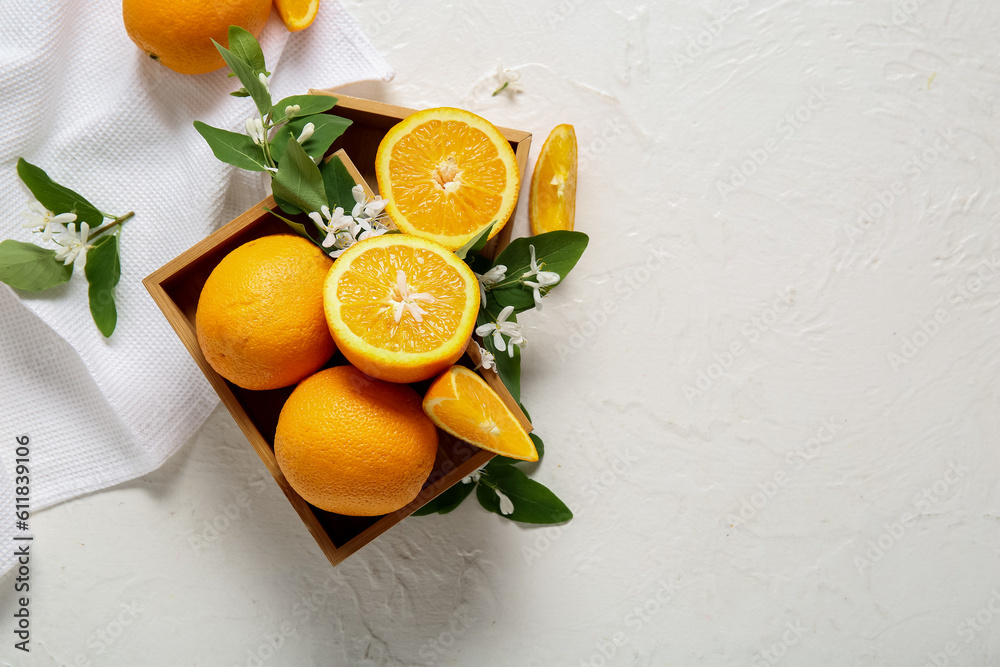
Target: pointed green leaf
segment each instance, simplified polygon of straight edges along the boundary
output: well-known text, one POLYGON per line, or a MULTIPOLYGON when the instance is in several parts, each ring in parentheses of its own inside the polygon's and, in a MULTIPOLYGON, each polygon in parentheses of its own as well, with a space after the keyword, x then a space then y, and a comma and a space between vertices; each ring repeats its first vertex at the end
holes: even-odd
POLYGON ((352 191, 357 184, 339 156, 334 155, 329 161, 321 164, 320 168, 322 175, 327 200, 331 209, 340 207, 349 212, 355 204, 352 191))
POLYGON ((467 484, 458 482, 424 505, 413 513, 412 516, 423 516, 435 513, 445 514, 449 513, 458 507, 472 492, 476 485, 471 483, 467 484))
POLYGON ((266 72, 265 58, 259 43, 251 33, 243 28, 232 24, 228 30, 228 47, 231 52, 246 63, 257 73, 266 72))
POLYGON ((279 163, 278 172, 273 176, 272 189, 275 197, 287 202, 305 212, 319 211, 322 206, 327 204, 323 178, 317 166, 296 141, 289 140, 284 158, 279 163))
POLYGON ((87 252, 85 274, 89 284, 89 300, 92 317, 104 337, 110 337, 116 328, 117 318, 114 290, 120 279, 121 271, 119 248, 119 234, 115 233, 100 237, 87 252))
POLYGON ((253 100, 262 118, 266 118, 267 114, 271 111, 271 98, 270 93, 258 77, 258 72, 247 62, 241 57, 212 40, 217 49, 229 67, 236 75, 253 100))
POLYGON ((34 292, 46 290, 67 282, 72 276, 73 265, 66 266, 56 260, 54 250, 42 248, 36 245, 13 240, 5 240, 0 245, 0 281, 14 288, 34 292))
POLYGON ((333 108, 337 104, 338 98, 324 95, 295 95, 284 98, 273 105, 272 121, 276 124, 286 121, 285 109, 289 106, 296 105, 300 107, 299 111, 295 114, 295 118, 326 112, 333 108))
POLYGON ((487 243, 490 235, 497 222, 495 219, 494 221, 485 226, 467 241, 462 247, 455 251, 456 256, 460 259, 466 260, 468 253, 478 253, 487 243))
POLYGON ((292 136, 299 137, 306 124, 313 123, 315 128, 313 134, 301 145, 309 156, 317 159, 322 158, 334 141, 341 136, 352 122, 342 117, 326 114, 318 114, 313 116, 303 117, 297 117, 288 123, 276 134, 271 146, 271 154, 274 160, 280 163, 282 159, 288 142, 292 136))
POLYGON ((209 145, 213 153, 219 160, 243 169, 254 171, 265 171, 267 167, 262 147, 254 143, 248 135, 236 133, 210 126, 200 121, 194 121, 194 126, 209 145))
POLYGON ((86 222, 93 227, 98 227, 105 216, 87 200, 76 192, 54 182, 45 171, 19 157, 16 168, 18 175, 34 196, 45 208, 57 214, 64 213, 76 213, 78 223, 86 222))
POLYGON ((490 293, 500 306, 514 305, 516 312, 522 312, 534 307, 533 291, 520 283, 519 278, 530 269, 530 245, 535 247, 536 262, 541 269, 558 273, 563 280, 581 257, 589 242, 587 235, 581 232, 562 230, 558 230, 531 237, 515 239, 494 259, 494 265, 505 265, 506 269, 506 278, 492 289, 490 293))
POLYGON ((315 243, 315 240, 310 235, 306 227, 303 223, 297 222, 286 217, 266 207, 262 207, 264 210, 278 218, 284 222, 294 231, 301 236, 315 243))
POLYGON ((529 478, 519 468, 512 466, 498 466, 487 473, 477 486, 477 498, 482 506, 489 511, 514 521, 537 524, 547 524, 562 523, 571 520, 573 515, 567 506, 545 486, 529 478), (495 491, 493 485, 510 499, 514 508, 512 514, 504 515, 500 510, 500 500, 495 491))

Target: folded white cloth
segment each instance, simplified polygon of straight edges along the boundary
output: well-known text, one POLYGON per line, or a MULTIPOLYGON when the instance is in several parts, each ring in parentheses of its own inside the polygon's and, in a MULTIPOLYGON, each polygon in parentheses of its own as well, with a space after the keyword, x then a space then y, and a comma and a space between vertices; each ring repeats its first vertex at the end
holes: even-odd
MULTIPOLYGON (((0 103, 7 127, 0 137, 0 237, 36 242, 17 214, 33 199, 17 178, 14 165, 20 156, 48 171, 54 180, 81 193, 100 209, 118 215, 134 209, 136 216, 125 224, 122 236, 122 278, 116 292, 120 320, 114 336, 105 340, 92 321, 87 302, 87 284, 79 268, 70 283, 37 295, 16 292, 0 284, 0 544, 10 545, 12 536, 31 534, 15 527, 13 494, 17 437, 28 435, 31 511, 145 474, 159 466, 199 429, 218 399, 140 283, 144 277, 267 194, 265 177, 236 170, 216 160, 191 123, 195 120, 239 132, 254 109, 251 101, 227 95, 239 85, 225 70, 198 76, 179 75, 146 58, 127 36, 121 20, 121 4, 44 0, 34 3, 0 0, 0 103)), ((288 34, 274 12, 260 39, 272 77, 274 98, 361 80, 391 78, 393 73, 339 3, 324 0, 315 23, 306 31, 288 34)), ((0 547, 0 573, 10 567, 12 548, 0 547)))

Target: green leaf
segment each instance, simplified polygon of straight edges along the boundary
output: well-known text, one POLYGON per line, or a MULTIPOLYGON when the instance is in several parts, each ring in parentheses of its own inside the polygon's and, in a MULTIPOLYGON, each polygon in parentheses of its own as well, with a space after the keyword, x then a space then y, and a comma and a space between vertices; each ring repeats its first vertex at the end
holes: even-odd
POLYGON ((241 98, 249 97, 249 93, 245 89, 241 88, 240 90, 234 91, 230 93, 231 96, 241 98))
MULTIPOLYGON (((528 463, 522 460, 499 455, 497 455, 487 464, 487 468, 496 465, 511 465, 519 463, 528 463)), ((533 433, 529 433, 529 437, 533 442, 536 448, 538 455, 538 461, 530 463, 536 463, 542 460, 544 453, 544 445, 540 437, 533 433)))
POLYGON ((55 250, 42 248, 36 245, 13 240, 5 240, 0 245, 0 281, 12 287, 23 290, 36 292, 46 290, 64 283, 72 277, 73 265, 66 266, 55 258, 55 250))
POLYGON ((315 242, 304 224, 290 219, 266 207, 262 207, 264 210, 278 218, 284 222, 294 231, 301 236, 312 242, 315 242))
POLYGON ((519 468, 512 466, 498 466, 487 473, 477 486, 477 498, 482 506, 489 511, 514 521, 537 524, 547 524, 562 523, 571 520, 573 515, 567 506, 545 486, 529 478, 519 468), (500 501, 494 490, 494 486, 511 499, 514 508, 511 514, 503 515, 500 510, 500 501))
POLYGON ((503 265, 507 267, 505 280, 494 287, 490 292, 500 306, 514 305, 516 312, 522 312, 534 307, 532 289, 523 286, 518 279, 530 269, 530 246, 534 246, 537 264, 544 270, 558 273, 563 280, 581 257, 589 242, 587 235, 581 232, 562 230, 557 230, 532 237, 519 238, 510 243, 494 260, 494 265, 503 265))
POLYGON ((424 505, 413 513, 412 516, 423 516, 435 513, 445 514, 449 513, 458 507, 472 492, 476 485, 471 483, 467 484, 458 482, 424 505))
POLYGON ((258 73, 246 60, 212 40, 217 49, 229 67, 236 75, 255 103, 261 117, 265 118, 272 108, 270 93, 258 77, 258 73))
POLYGON ((45 171, 19 157, 16 168, 18 175, 34 196, 45 208, 57 214, 70 212, 76 214, 78 224, 84 222, 95 228, 100 225, 105 216, 93 205, 87 200, 76 192, 54 182, 45 171))
POLYGON ((531 419, 531 418, 529 413, 526 408, 523 404, 519 402, 518 404, 521 410, 530 423, 531 419))
POLYGON ((297 117, 285 125, 276 135, 271 145, 271 154, 273 159, 280 163, 283 157, 286 147, 292 136, 299 137, 306 124, 313 123, 315 128, 313 134, 301 145, 309 156, 318 159, 322 157, 336 139, 340 137, 352 122, 342 117, 325 114, 319 114, 306 117, 297 117))
POLYGON ((97 240, 87 252, 85 274, 89 284, 89 300, 92 317, 104 337, 110 337, 116 328, 117 318, 114 290, 120 279, 121 271, 120 258, 119 233, 104 235, 97 240))
POLYGON ((279 163, 278 172, 273 176, 272 189, 275 196, 305 212, 319 211, 322 206, 327 204, 323 178, 317 166, 296 141, 289 140, 285 156, 279 163))
POLYGON ((265 58, 258 41, 250 32, 236 25, 231 25, 228 30, 228 49, 236 56, 246 63, 257 73, 266 72, 265 58))
POLYGON ((322 175, 326 196, 331 210, 340 207, 349 212, 355 204, 352 191, 357 184, 339 156, 334 155, 329 161, 322 164, 320 168, 322 175))
POLYGON ((222 161, 240 168, 253 171, 266 171, 266 163, 262 147, 254 143, 248 135, 236 133, 210 126, 200 121, 194 121, 195 128, 207 142, 216 158, 222 161))
POLYGON ((497 222, 495 219, 494 221, 485 226, 466 242, 462 247, 455 251, 456 256, 460 259, 465 260, 467 256, 470 252, 477 253, 485 246, 489 239, 489 236, 497 222))
POLYGON ((336 105, 338 98, 324 95, 295 95, 284 98, 276 103, 272 114, 272 121, 276 124, 286 121, 285 108, 292 105, 299 105, 300 109, 294 118, 299 118, 328 111, 336 105))
MULTIPOLYGON (((499 351, 495 346, 492 333, 482 338, 482 346, 493 355, 498 375, 515 401, 520 401, 520 377, 521 353, 519 347, 507 345, 508 350, 513 349, 514 353, 511 357, 508 351, 499 351)), ((496 303, 488 297, 486 307, 481 309, 477 317, 477 326, 496 321, 499 311, 496 303)), ((516 316, 512 315, 507 321, 516 322, 516 316)))
MULTIPOLYGON (((521 351, 519 347, 507 345, 507 351, 501 351, 496 348, 492 333, 482 338, 482 346, 493 355, 498 375, 516 402, 520 402, 521 351), (508 352, 513 349, 513 356, 508 352)), ((477 328, 482 325, 496 321, 502 308, 492 297, 492 293, 488 293, 486 303, 481 305, 480 311, 477 317, 477 328)), ((517 321, 516 315, 511 315, 507 321, 513 322, 517 321)))

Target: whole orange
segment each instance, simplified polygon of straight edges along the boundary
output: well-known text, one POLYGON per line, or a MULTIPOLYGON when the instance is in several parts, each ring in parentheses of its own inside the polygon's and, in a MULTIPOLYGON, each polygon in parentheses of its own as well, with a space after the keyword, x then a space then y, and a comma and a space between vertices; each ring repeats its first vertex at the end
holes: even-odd
POLYGON ((325 320, 323 305, 323 285, 332 262, 316 245, 299 236, 280 234, 256 239, 240 246, 228 254, 213 270, 202 288, 196 312, 196 331, 199 344, 208 363, 224 378, 245 389, 258 390, 274 389, 295 384, 321 368, 336 350, 325 320))
POLYGON ((421 397, 412 387, 371 378, 352 366, 346 365, 323 370, 313 375, 297 386, 282 408, 275 433, 274 450, 278 464, 291 487, 309 503, 323 510, 351 516, 377 516, 398 510, 416 498, 433 467, 437 449, 437 430, 421 408, 421 397))
POLYGON ((135 44, 153 59, 175 71, 186 74, 201 74, 221 68, 226 64, 211 41, 214 40, 223 46, 228 46, 228 27, 236 24, 258 37, 271 12, 272 0, 172 0, 168 2, 161 0, 123 0, 122 7, 124 25, 129 36, 135 44))

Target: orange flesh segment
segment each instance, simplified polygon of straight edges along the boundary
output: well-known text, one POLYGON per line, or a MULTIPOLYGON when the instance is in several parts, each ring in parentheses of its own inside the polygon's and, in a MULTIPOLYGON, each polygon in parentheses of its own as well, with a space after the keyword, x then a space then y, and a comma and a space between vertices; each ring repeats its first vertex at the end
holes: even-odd
POLYGON ((274 4, 287 30, 293 32, 301 30, 306 28, 312 24, 318 12, 319 0, 275 0, 274 4))
POLYGON ((490 222, 499 211, 507 184, 506 170, 494 144, 484 132, 460 121, 431 120, 418 126, 396 143, 392 150, 389 166, 396 206, 416 227, 450 235, 472 234, 490 222))
POLYGON ((553 129, 543 146, 533 172, 529 200, 530 222, 533 234, 538 234, 559 229, 574 230, 575 204, 577 181, 577 143, 573 125, 563 124, 553 129))
POLYGON ((538 457, 536 449, 528 434, 494 390, 477 374, 462 366, 454 366, 432 383, 424 402, 424 410, 440 428, 469 443, 501 455, 528 461, 537 461, 538 457))
POLYGON ((466 293, 465 284, 458 272, 434 253, 421 248, 402 246, 372 248, 355 258, 338 282, 337 297, 340 302, 340 317, 352 332, 373 346, 392 352, 420 353, 434 350, 454 335, 465 309, 466 293), (403 271, 411 293, 432 295, 433 301, 418 298, 415 302, 424 313, 419 321, 406 311, 396 323, 395 308, 399 270, 403 271))

